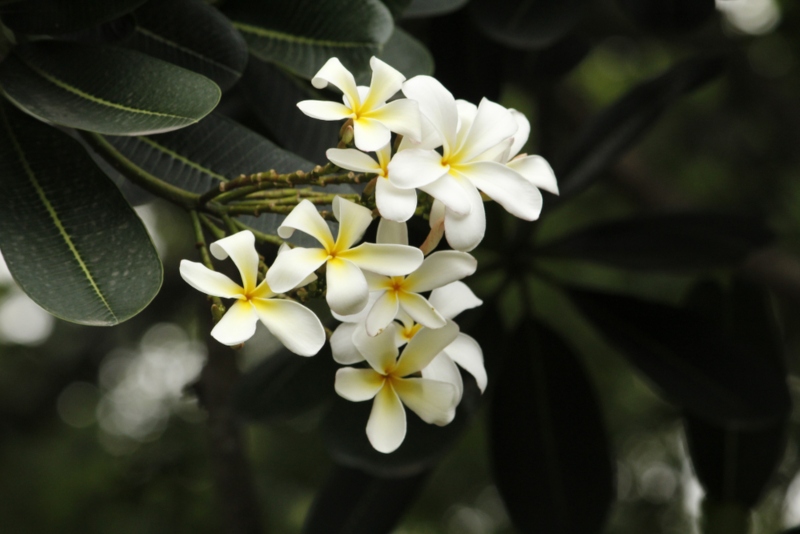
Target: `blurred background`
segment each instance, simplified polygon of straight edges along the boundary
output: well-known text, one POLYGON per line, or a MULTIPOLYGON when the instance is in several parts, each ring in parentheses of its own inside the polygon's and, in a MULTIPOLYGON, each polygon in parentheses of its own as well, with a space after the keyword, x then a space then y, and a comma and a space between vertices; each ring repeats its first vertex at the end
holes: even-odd
MULTIPOLYGON (((566 168, 575 140, 585 127, 639 86, 689 57, 718 56, 726 61, 721 73, 706 65, 694 88, 671 95, 667 106, 630 128, 638 132, 619 149, 620 157, 585 183, 574 181, 564 202, 547 195, 545 213, 535 225, 535 240, 545 242, 593 224, 641 214, 697 209, 750 215, 765 221, 778 238, 767 253, 755 255, 741 268, 779 292, 772 302, 780 321, 790 371, 797 372, 800 263, 800 87, 800 6, 788 0, 717 0, 715 5, 691 0, 573 2, 581 15, 535 43, 502 43, 485 17, 492 1, 457 2, 431 17, 401 19, 399 24, 430 48, 437 76, 457 97, 477 102, 483 95, 524 112, 533 124, 527 153, 543 154, 557 170, 566 168)), ((195 259, 191 229, 183 212, 126 186, 158 249, 166 269, 161 294, 144 312, 121 326, 108 329, 84 327, 57 321, 30 301, 0 265, 0 529, 12 533, 211 533, 223 531, 211 480, 206 417, 189 385, 197 379, 207 356, 208 313, 203 297, 181 281, 176 269, 181 258, 195 259)), ((543 259, 527 287, 507 283, 497 271, 482 269, 466 282, 484 299, 499 298, 502 324, 512 330, 524 317, 519 292, 530 292, 541 317, 577 350, 597 392, 609 439, 616 479, 614 500, 604 533, 696 533, 704 491, 689 459, 679 410, 662 399, 545 280, 548 275, 594 288, 675 304, 682 303, 698 280, 720 280, 729 272, 658 273, 615 269, 587 262, 543 259)), ((515 532, 490 473, 486 410, 485 405, 435 468, 394 532, 398 534, 499 534, 515 532)), ((299 533, 315 495, 335 467, 318 436, 323 409, 315 408, 285 420, 245 426, 246 443, 266 524, 276 533, 299 533)), ((792 415, 785 451, 754 512, 751 533, 767 534, 800 524, 800 419, 792 415)), ((261 327, 257 338, 235 356, 245 374, 274 354, 275 346, 261 327)), ((259 132, 269 133, 237 104, 242 95, 234 88, 220 108, 259 132)), ((489 221, 500 232, 518 227, 495 209, 489 221)), ((492 265, 497 252, 487 245, 475 251, 481 266, 492 265)), ((520 2, 520 19, 536 11, 538 2, 520 2)), ((791 394, 798 396, 798 380, 790 376, 791 394)))

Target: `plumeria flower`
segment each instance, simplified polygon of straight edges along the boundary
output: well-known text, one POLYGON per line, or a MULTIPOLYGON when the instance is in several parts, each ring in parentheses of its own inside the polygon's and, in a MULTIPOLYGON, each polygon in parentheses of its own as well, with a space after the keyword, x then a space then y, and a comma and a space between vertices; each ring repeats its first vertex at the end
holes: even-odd
POLYGON ((337 58, 330 58, 312 79, 312 85, 321 90, 331 83, 343 92, 343 104, 327 101, 304 100, 297 104, 300 110, 310 117, 323 120, 332 120, 353 119, 354 141, 357 148, 366 152, 375 151, 390 143, 391 131, 418 140, 421 134, 420 116, 417 103, 407 99, 400 99, 387 103, 387 100, 399 91, 405 78, 401 73, 376 57, 372 57, 370 63, 373 73, 370 87, 357 87, 354 77, 337 58))
MULTIPOLYGON (((379 294, 366 318, 365 323, 367 333, 372 336, 377 335, 393 321, 401 308, 417 322, 429 328, 439 328, 445 325, 446 320, 429 301, 419 294, 445 285, 473 274, 477 267, 477 261, 468 253, 450 250, 436 252, 426 257, 419 268, 407 276, 395 276, 391 277, 369 274, 367 278, 370 291, 379 294)), ((408 245, 407 229, 405 223, 397 223, 383 219, 379 225, 377 242, 408 245)))
POLYGON ((356 402, 374 399, 366 430, 368 438, 373 447, 380 452, 389 453, 397 449, 404 440, 406 432, 406 416, 403 404, 415 412, 423 421, 441 426, 448 424, 455 416, 457 389, 452 383, 414 376, 426 367, 436 355, 453 341, 458 336, 458 326, 450 322, 440 329, 422 329, 408 344, 399 358, 393 328, 388 329, 378 336, 366 336, 358 348, 365 357, 371 368, 342 368, 337 371, 335 382, 335 391, 345 399, 356 402))
POLYGON ((480 190, 514 215, 526 220, 536 220, 541 210, 542 198, 538 189, 514 170, 498 161, 498 154, 511 146, 518 126, 514 116, 505 108, 486 99, 480 103, 472 120, 460 120, 459 107, 452 95, 434 77, 418 76, 404 82, 403 91, 408 98, 418 101, 422 113, 439 132, 442 143, 442 153, 430 149, 410 148, 395 155, 389 165, 389 178, 397 187, 422 189, 446 206, 444 228, 449 245, 455 249, 465 251, 471 250, 479 244, 485 232, 485 214, 480 190))
MULTIPOLYGON (((220 260, 230 257, 238 269, 242 280, 241 286, 223 274, 209 269, 200 263, 183 260, 180 265, 180 273, 183 279, 193 287, 211 296, 237 299, 211 331, 211 336, 226 345, 236 345, 244 342, 254 335, 257 322, 261 321, 273 335, 281 341, 290 351, 303 356, 311 356, 317 353, 323 345, 326 338, 324 330, 317 316, 307 308, 292 300, 274 298, 277 294, 265 280, 257 285, 258 261, 254 235, 249 231, 243 231, 211 243, 210 248, 211 255, 220 260)), ((304 277, 288 290, 313 279, 304 277)))
POLYGON ((325 263, 327 284, 326 299, 331 310, 338 314, 349 315, 360 311, 367 305, 369 293, 367 282, 362 269, 387 276, 401 276, 416 270, 422 262, 423 256, 419 249, 403 245, 366 243, 353 247, 362 237, 372 220, 371 210, 336 195, 332 203, 334 215, 339 222, 338 236, 335 240, 327 224, 311 202, 307 200, 300 202, 287 217, 278 229, 279 236, 287 240, 297 229, 313 237, 321 244, 323 248, 307 248, 297 247, 279 254, 265 279, 275 291, 285 291, 292 288, 325 263))

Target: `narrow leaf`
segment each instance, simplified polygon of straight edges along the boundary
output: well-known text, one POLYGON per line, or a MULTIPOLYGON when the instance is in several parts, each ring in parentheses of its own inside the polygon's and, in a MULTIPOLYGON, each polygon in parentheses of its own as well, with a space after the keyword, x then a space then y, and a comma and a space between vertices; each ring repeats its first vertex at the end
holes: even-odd
POLYGON ((585 0, 474 0, 470 5, 470 11, 476 26, 489 37, 509 47, 523 50, 543 48, 552 44, 565 35, 577 24, 589 3, 585 0))
POLYGON ((113 135, 136 135, 169 131, 193 124, 211 111, 219 101, 221 91, 212 81, 202 76, 138 52, 112 47, 50 41, 42 41, 15 49, 15 53, 0 65, 0 89, 17 106, 39 119, 59 125, 113 135))
POLYGON ((410 477, 389 479, 380 478, 349 467, 336 466, 333 472, 317 494, 311 506, 302 530, 303 534, 387 534, 391 532, 419 492, 427 478, 428 473, 424 472, 410 477))
POLYGON ((64 134, 29 117, 6 103, 0 105, 0 176, 0 248, 11 272, 20 287, 34 300, 49 312, 66 320, 89 325, 115 325, 137 314, 151 301, 158 291, 162 280, 161 264, 144 227, 118 190, 94 164, 81 145, 64 134))
POLYGON ((93 27, 112 20, 129 12, 143 4, 146 0, 26 0, 22 1, 0 4, 0 13, 4 24, 16 32, 26 34, 44 34, 53 35, 74 32, 93 27))
POLYGON ((596 394, 581 364, 566 344, 555 334, 537 325, 526 324, 513 334, 503 370, 496 384, 491 405, 491 452, 495 482, 516 527, 523 532, 556 532, 560 534, 588 534, 602 532, 614 494, 614 479, 610 452, 596 394), (579 503, 580 513, 576 513, 575 504, 579 503))
POLYGON ((696 213, 676 213, 632 218, 596 225, 545 245, 531 254, 537 257, 569 258, 600 263, 622 268, 652 270, 680 270, 709 269, 734 266, 741 262, 753 251, 768 244, 773 235, 761 222, 750 217, 730 214, 696 213))
POLYGON ((653 125, 664 111, 682 97, 719 76, 723 69, 723 64, 717 59, 694 58, 679 64, 660 76, 636 87, 592 120, 577 138, 565 156, 556 165, 556 173, 559 178, 560 199, 571 196, 588 187, 599 174, 610 166, 623 154, 641 139, 645 131, 653 125))
POLYGON ((599 293, 585 290, 568 289, 569 296, 590 321, 627 357, 629 361, 653 383, 669 401, 703 418, 720 423, 760 427, 781 420, 791 408, 784 373, 777 372, 774 365, 765 363, 763 357, 748 350, 737 339, 726 335, 719 327, 697 315, 675 307, 640 300, 632 297, 599 293))
POLYGON ((367 70, 370 57, 377 54, 391 35, 393 27, 392 14, 379 0, 341 0, 337 1, 299 0, 291 2, 272 3, 267 10, 260 4, 249 4, 245 1, 230 2, 228 12, 249 45, 251 53, 263 61, 275 63, 304 78, 311 79, 330 57, 338 57, 347 68, 356 73, 367 70))
POLYGON ((229 20, 216 9, 200 0, 161 0, 157 2, 149 2, 135 11, 136 26, 132 37, 125 42, 126 46, 201 74, 211 79, 223 90, 229 88, 240 78, 247 64, 247 46, 242 37, 229 20))

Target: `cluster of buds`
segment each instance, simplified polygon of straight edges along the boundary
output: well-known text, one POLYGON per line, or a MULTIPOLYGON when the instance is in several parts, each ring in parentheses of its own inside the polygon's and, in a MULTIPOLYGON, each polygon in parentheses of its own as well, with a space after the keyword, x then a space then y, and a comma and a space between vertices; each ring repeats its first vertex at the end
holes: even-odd
POLYGON ((375 57, 371 61, 373 75, 370 87, 358 87, 353 76, 336 58, 330 59, 311 81, 317 89, 333 85, 343 92, 343 103, 305 100, 297 105, 305 114, 321 120, 349 120, 354 148, 343 147, 327 150, 329 162, 343 169, 374 175, 374 210, 338 196, 332 200, 333 214, 339 224, 337 238, 310 200, 301 200, 278 228, 278 236, 288 240, 296 230, 315 238, 321 246, 312 248, 282 246, 263 279, 258 281, 258 260, 253 233, 242 231, 211 244, 211 252, 218 260, 230 256, 241 273, 242 285, 198 263, 183 260, 180 274, 195 288, 212 296, 237 299, 210 333, 217 341, 234 346, 252 337, 259 319, 288 349, 303 356, 315 355, 326 341, 325 330, 315 314, 291 298, 274 298, 310 283, 324 272, 327 302, 334 317, 341 322, 330 338, 334 360, 345 366, 336 373, 335 390, 341 397, 356 402, 374 400, 366 429, 368 439, 375 449, 388 454, 402 445, 406 432, 406 406, 427 423, 445 425, 452 421, 464 390, 459 366, 473 376, 482 392, 488 383, 481 348, 474 339, 461 332, 453 319, 461 312, 482 303, 461 280, 474 273, 478 263, 468 252, 482 241, 485 231, 484 195, 516 216, 529 221, 538 218, 542 204, 541 189, 558 194, 557 184, 551 168, 542 157, 519 154, 531 130, 525 115, 485 99, 478 106, 455 98, 434 78, 421 75, 406 81, 403 75, 375 57), (406 223, 418 211, 417 189, 434 199, 427 207, 431 233, 420 247, 410 246, 406 223), (376 243, 360 243, 376 212, 380 215, 376 243), (435 251, 444 235, 451 249, 435 251), (391 100, 401 89, 406 98, 391 100))

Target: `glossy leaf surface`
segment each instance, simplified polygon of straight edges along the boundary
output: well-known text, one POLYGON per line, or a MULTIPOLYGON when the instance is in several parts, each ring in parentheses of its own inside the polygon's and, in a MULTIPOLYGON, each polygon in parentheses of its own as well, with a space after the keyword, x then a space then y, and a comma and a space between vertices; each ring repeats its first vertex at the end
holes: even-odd
POLYGON ((403 16, 406 18, 416 18, 438 16, 448 14, 463 8, 470 0, 412 0, 408 8, 404 11, 403 16))
POLYGON ((558 336, 542 327, 526 324, 512 335, 503 369, 495 386, 491 407, 491 454, 495 481, 513 522, 521 532, 550 532, 562 534, 588 534, 601 532, 614 495, 614 478, 609 447, 597 397, 582 365, 571 350, 558 336), (580 502, 580 513, 576 513, 575 504, 580 502))
POLYGON ((89 28, 110 21, 131 11, 143 4, 147 0, 25 0, 11 3, 7 5, 0 4, 0 14, 5 25, 17 32, 25 34, 44 34, 53 35, 67 33, 89 28))
POLYGON ((215 8, 200 0, 160 0, 156 2, 149 2, 135 11, 136 26, 133 35, 124 42, 126 46, 201 74, 211 79, 224 91, 239 79, 247 64, 247 46, 239 32, 233 27, 232 23, 215 8))
POLYGON ((7 98, 27 112, 41 120, 63 126, 113 135, 137 135, 175 130, 197 122, 216 106, 220 97, 220 89, 208 78, 138 52, 112 47, 50 41, 43 41, 20 48, 0 65, 0 87, 7 98))
POLYGON ((157 254, 143 225, 117 189, 94 164, 81 145, 64 134, 31 118, 4 102, 0 108, 0 188, 0 248, 10 271, 21 288, 43 308, 62 319, 83 324, 108 326, 117 324, 137 314, 154 298, 161 285, 162 269, 157 254))

